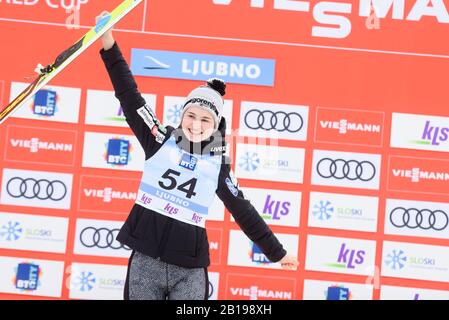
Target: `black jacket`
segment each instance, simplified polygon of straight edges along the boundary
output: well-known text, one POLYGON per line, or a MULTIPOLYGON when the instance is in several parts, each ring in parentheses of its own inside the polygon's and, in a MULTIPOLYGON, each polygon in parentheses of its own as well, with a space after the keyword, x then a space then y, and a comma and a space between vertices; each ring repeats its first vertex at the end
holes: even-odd
MULTIPOLYGON (((117 237, 118 241, 142 253, 169 263, 188 268, 206 267, 210 265, 209 252, 209 245, 205 229, 185 223, 157 213, 136 204, 132 207, 130 214, 117 237)), ((116 42, 111 49, 106 51, 102 49, 100 53, 106 67, 114 88, 116 96, 120 101, 127 122, 142 146, 147 159, 154 155, 171 135, 181 131, 169 126, 164 127, 151 112, 151 118, 145 121, 136 111, 147 104, 139 92, 128 65, 123 56, 116 42)), ((286 253, 282 245, 249 201, 245 199, 241 190, 236 185, 232 193, 224 179, 230 179, 230 158, 223 156, 216 193, 242 230, 264 253, 273 263, 282 259, 286 253)), ((224 119, 220 125, 219 130, 224 137, 225 125, 224 119)), ((179 142, 177 145, 185 149, 179 142)))

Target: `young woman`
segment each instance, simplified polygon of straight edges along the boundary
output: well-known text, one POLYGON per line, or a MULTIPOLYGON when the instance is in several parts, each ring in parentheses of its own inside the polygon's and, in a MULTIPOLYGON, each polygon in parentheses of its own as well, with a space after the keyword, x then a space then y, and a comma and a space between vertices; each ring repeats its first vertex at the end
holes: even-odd
POLYGON ((212 79, 189 94, 183 106, 181 123, 178 128, 162 125, 140 94, 135 81, 110 30, 102 36, 103 48, 100 53, 112 82, 116 96, 120 101, 127 122, 142 146, 145 154, 144 170, 136 201, 116 240, 133 249, 129 262, 124 295, 125 299, 186 299, 208 299, 208 286, 207 268, 210 264, 209 247, 205 225, 210 206, 216 193, 242 230, 263 252, 270 261, 281 263, 282 268, 296 270, 298 263, 296 256, 287 254, 282 245, 249 201, 244 196, 231 170, 229 157, 224 155, 226 145, 224 141, 226 124, 223 114, 224 99, 226 84, 218 79, 212 79))

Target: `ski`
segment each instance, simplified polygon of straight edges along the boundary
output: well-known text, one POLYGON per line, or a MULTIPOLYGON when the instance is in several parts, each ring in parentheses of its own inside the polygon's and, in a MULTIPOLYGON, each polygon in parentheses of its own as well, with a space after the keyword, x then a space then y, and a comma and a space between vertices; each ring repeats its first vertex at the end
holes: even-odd
POLYGON ((18 110, 22 106, 38 92, 43 87, 59 73, 87 49, 109 29, 123 18, 144 0, 125 0, 108 15, 104 16, 97 21, 96 25, 89 30, 84 36, 73 45, 59 55, 52 64, 45 67, 38 67, 38 72, 39 74, 34 81, 5 107, 0 110, 0 124, 6 120, 13 112, 18 110))

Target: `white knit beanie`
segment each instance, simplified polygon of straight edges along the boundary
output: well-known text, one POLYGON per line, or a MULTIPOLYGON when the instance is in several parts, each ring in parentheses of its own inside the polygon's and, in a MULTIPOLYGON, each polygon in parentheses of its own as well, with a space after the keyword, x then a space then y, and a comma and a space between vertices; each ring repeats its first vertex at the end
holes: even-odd
POLYGON ((223 97, 225 94, 226 83, 222 80, 217 78, 213 78, 208 80, 206 84, 199 87, 190 92, 190 93, 186 99, 182 109, 181 120, 184 116, 184 113, 188 110, 190 106, 195 105, 204 109, 210 112, 213 117, 214 121, 214 130, 217 130, 218 127, 222 118, 224 102, 223 97))

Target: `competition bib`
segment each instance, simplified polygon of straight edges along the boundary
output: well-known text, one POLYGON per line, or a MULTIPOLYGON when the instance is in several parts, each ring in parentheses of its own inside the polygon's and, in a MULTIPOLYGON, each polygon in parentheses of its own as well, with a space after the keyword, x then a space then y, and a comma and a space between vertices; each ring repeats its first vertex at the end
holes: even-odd
POLYGON ((139 189, 136 203, 146 208, 180 221, 204 228, 208 215, 208 209, 214 198, 218 183, 218 178, 221 167, 221 155, 216 156, 191 154, 186 152, 177 146, 174 136, 171 136, 161 147, 159 151, 145 162, 143 176, 139 189))

